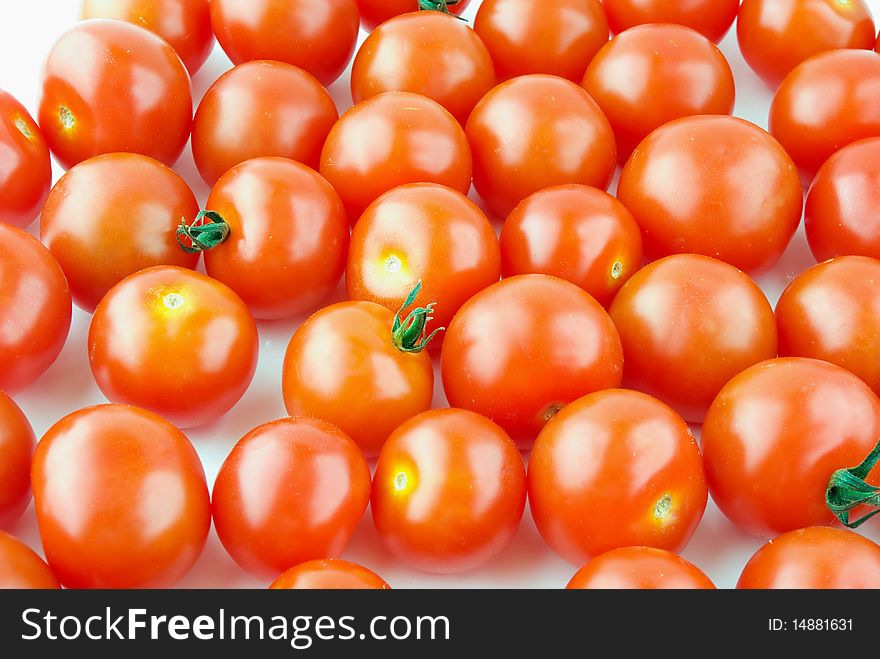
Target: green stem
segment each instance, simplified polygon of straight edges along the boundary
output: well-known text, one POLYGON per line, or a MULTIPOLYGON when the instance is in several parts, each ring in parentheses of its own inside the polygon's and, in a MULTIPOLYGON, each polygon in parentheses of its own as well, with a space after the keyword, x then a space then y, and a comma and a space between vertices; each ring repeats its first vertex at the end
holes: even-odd
POLYGON ((212 249, 226 240, 230 232, 229 226, 223 217, 215 211, 204 210, 199 212, 194 220, 189 225, 184 218, 177 229, 176 234, 179 247, 184 251, 192 254, 212 249), (192 245, 184 244, 183 238, 187 238, 192 245))
POLYGON ((431 303, 424 307, 418 307, 410 311, 404 319, 400 318, 404 311, 414 303, 422 287, 422 283, 420 279, 395 315, 392 328, 392 341, 398 349, 405 352, 416 353, 420 352, 428 345, 438 332, 445 330, 445 328, 438 328, 427 334, 426 325, 433 318, 431 315, 437 303, 431 303))
POLYGON ((880 458, 880 441, 879 441, 861 464, 853 468, 836 470, 831 476, 826 491, 826 503, 828 507, 847 528, 857 528, 874 516, 880 513, 880 487, 873 486, 865 480, 880 458), (850 520, 850 512, 855 508, 862 505, 872 506, 878 509, 864 515, 854 520, 850 520))
MULTIPOLYGON (((461 0, 418 0, 419 10, 428 10, 439 11, 443 13, 451 14, 449 7, 455 6, 461 2, 461 0)), ((455 17, 463 21, 467 20, 455 15, 455 17)))

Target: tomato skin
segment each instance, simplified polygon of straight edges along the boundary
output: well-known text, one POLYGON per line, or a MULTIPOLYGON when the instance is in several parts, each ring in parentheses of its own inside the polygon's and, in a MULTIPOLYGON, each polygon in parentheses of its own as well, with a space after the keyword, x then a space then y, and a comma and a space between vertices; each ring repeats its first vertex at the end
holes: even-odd
POLYGON ((258 354, 257 328, 245 305, 237 295, 226 286, 197 272, 172 266, 156 266, 131 275, 112 288, 98 306, 90 324, 88 340, 90 367, 98 385, 106 397, 113 402, 136 404, 156 412, 180 427, 192 427, 207 423, 226 413, 244 394, 254 375, 258 354))
MULTIPOLYGON (((363 27, 369 32, 388 20, 399 15, 416 11, 420 8, 418 0, 357 0, 360 15, 363 27)), ((450 14, 461 15, 465 10, 472 0, 452 0, 447 7, 450 14)))
POLYGON ((740 7, 740 0, 677 0, 673 2, 666 0, 603 0, 603 6, 612 32, 619 33, 637 25, 649 23, 674 23, 693 28, 716 43, 720 42, 730 28, 740 7))
POLYGON ((326 180, 308 166, 283 158, 256 158, 241 163, 222 176, 212 190, 207 202, 207 208, 220 213, 230 227, 230 234, 226 241, 205 253, 205 267, 209 276, 229 286, 248 306, 256 319, 276 319, 289 317, 312 309, 334 289, 343 274, 349 238, 349 224, 341 199, 326 180))
POLYGON ((110 404, 85 408, 64 417, 49 429, 37 445, 31 470, 38 527, 49 564, 61 583, 70 588, 118 588, 169 587, 187 573, 201 554, 211 523, 209 495, 203 469, 193 445, 181 431, 151 412, 131 406, 110 404))
POLYGON ((673 552, 650 547, 622 547, 597 556, 576 572, 565 589, 715 589, 713 582, 698 568, 673 552))
POLYGON ((30 224, 38 214, 47 196, 51 183, 51 164, 48 146, 37 125, 24 106, 8 93, 0 89, 0 159, 0 221, 22 228, 30 224))
POLYGON ((370 570, 360 565, 340 559, 311 560, 286 570, 270 585, 270 589, 292 590, 296 589, 313 590, 357 590, 366 589, 387 590, 391 588, 383 579, 370 570))
POLYGON ((0 531, 11 528, 24 512, 31 498, 30 477, 30 469, 35 437, 27 418, 10 397, 0 391, 0 531))
POLYGON ((392 433, 383 447, 378 460, 373 484, 371 507, 374 523, 384 545, 399 560, 422 571, 447 574, 467 571, 487 562, 507 545, 519 527, 526 502, 526 474, 522 458, 515 445, 501 428, 486 418, 462 409, 427 410, 405 422, 392 433))
POLYGON ((93 19, 80 23, 63 35, 53 47, 44 66, 38 120, 48 145, 58 161, 65 169, 93 156, 114 152, 134 152, 150 156, 170 166, 177 160, 189 138, 192 120, 192 106, 190 78, 180 59, 169 44, 148 30, 125 22, 106 19, 93 19), (148 87, 138 82, 144 79, 148 81, 148 87), (150 91, 149 95, 143 93, 144 87, 150 91))
POLYGON ((291 567, 310 560, 337 557, 345 548, 366 508, 370 493, 370 474, 368 465, 360 450, 348 436, 331 423, 314 419, 286 418, 261 425, 248 433, 236 444, 220 469, 213 490, 213 517, 218 536, 227 551, 240 566, 257 577, 270 579, 291 567))
POLYGON ((60 585, 47 564, 32 550, 22 542, 13 536, 0 530, 0 590, 7 589, 59 589, 60 585))
POLYGON ((639 228, 629 211, 611 195, 591 187, 573 184, 547 188, 531 195, 518 204, 505 221, 500 236, 503 277, 534 273, 552 275, 571 282, 584 289, 605 307, 609 305, 617 291, 642 264, 642 242, 639 228))
POLYGON ((650 264, 635 274, 623 287, 614 300, 609 312, 619 332, 624 350, 624 385, 653 395, 671 406, 689 422, 701 423, 713 399, 730 379, 747 368, 777 355, 777 329, 771 305, 757 284, 743 272, 718 260, 699 255, 674 255, 650 264))
POLYGON ((710 408, 702 428, 703 457, 712 498, 723 513, 740 528, 755 535, 770 537, 807 526, 831 524, 835 518, 826 505, 824 493, 834 470, 856 466, 867 456, 880 436, 880 401, 867 385, 854 375, 830 363, 804 358, 779 358, 756 365, 733 378, 722 390, 710 408))

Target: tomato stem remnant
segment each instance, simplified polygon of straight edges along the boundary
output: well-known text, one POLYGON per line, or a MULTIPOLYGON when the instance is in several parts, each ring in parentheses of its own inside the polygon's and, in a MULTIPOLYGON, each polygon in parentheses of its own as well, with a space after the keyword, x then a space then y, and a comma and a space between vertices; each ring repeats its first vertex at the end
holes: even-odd
POLYGON ((433 318, 431 314, 436 304, 432 302, 425 307, 418 307, 414 309, 401 321, 400 317, 404 310, 413 304, 421 289, 423 283, 419 280, 395 315, 392 330, 392 339, 395 346, 401 351, 416 353, 420 352, 427 346, 437 333, 446 329, 442 327, 435 329, 430 333, 426 335, 426 325, 433 318))
POLYGON ((846 527, 853 529, 858 527, 880 512, 880 488, 866 482, 866 478, 880 458, 880 441, 879 441, 861 464, 853 468, 836 470, 831 476, 826 492, 826 505, 846 527), (861 505, 875 506, 879 508, 854 520, 850 520, 850 511, 861 505))
MULTIPOLYGON (((459 4, 461 0, 418 0, 419 10, 431 10, 449 14, 449 7, 459 4)), ((455 15, 455 17, 463 21, 467 20, 455 15)))
POLYGON ((229 237, 230 227, 219 213, 207 210, 199 212, 194 220, 189 225, 184 218, 177 229, 176 234, 178 245, 184 251, 191 254, 209 250, 224 242, 229 237), (189 239, 191 246, 184 243, 183 238, 189 239), (210 220, 206 224, 205 219, 210 220))

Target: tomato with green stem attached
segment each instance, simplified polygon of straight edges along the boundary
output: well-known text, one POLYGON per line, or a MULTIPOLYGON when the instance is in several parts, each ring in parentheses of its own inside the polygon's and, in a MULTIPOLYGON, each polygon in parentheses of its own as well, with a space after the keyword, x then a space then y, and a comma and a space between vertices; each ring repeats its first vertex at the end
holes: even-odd
POLYGON ((38 214, 48 194, 52 178, 49 148, 39 128, 24 106, 8 93, 0 89, 0 222, 23 228, 30 224, 38 214))
POLYGON ((422 10, 426 11, 430 10, 453 14, 457 16, 461 15, 470 4, 471 0, 357 0, 358 7, 363 27, 369 32, 379 25, 392 18, 399 15, 422 10))
POLYGON ((621 547, 599 555, 591 560, 574 575, 565 588, 569 589, 715 589, 714 584, 701 570, 675 553, 651 547, 621 547))

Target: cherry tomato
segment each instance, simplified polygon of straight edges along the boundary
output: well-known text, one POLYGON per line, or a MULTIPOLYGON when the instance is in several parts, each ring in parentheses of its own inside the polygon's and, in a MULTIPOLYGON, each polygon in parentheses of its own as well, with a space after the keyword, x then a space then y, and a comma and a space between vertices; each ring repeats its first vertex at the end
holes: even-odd
POLYGON ((211 20, 218 42, 234 64, 252 60, 275 60, 298 66, 310 73, 327 86, 337 79, 347 67, 354 53, 359 27, 358 9, 355 0, 210 0, 211 20))
POLYGON ((619 386, 623 367, 623 355, 619 337, 605 310, 587 293, 571 283, 548 275, 530 274, 504 279, 477 294, 462 306, 453 319, 444 338, 441 359, 443 385, 450 405, 471 410, 496 421, 520 446, 528 447, 548 420, 568 403, 590 392, 619 386))
POLYGON ((618 198, 631 212, 641 227, 646 254, 649 259, 676 253, 695 253, 715 257, 748 272, 759 272, 770 268, 782 255, 799 224, 803 205, 803 192, 794 163, 777 141, 756 125, 737 118, 722 116, 696 116, 675 120, 656 129, 638 146, 623 169, 618 188, 618 198))
POLYGON ((312 590, 360 590, 367 589, 386 590, 391 588, 383 579, 370 570, 360 565, 340 559, 326 559, 309 561, 288 569, 270 585, 270 589, 278 589, 289 590, 297 589, 312 590))
POLYGON ((174 48, 191 75, 195 74, 207 60, 213 49, 214 41, 208 0, 83 0, 81 15, 82 19, 103 18, 122 20, 147 28, 162 37, 174 48))
POLYGON ((599 50, 608 40, 609 33, 607 21, 600 0, 558 0, 551 2, 540 0, 484 0, 478 9, 474 23, 474 29, 489 50, 499 79, 503 80, 522 75, 540 73, 556 75, 579 83, 587 66, 599 50))
POLYGON ((460 307, 477 292, 498 281, 500 274, 500 251, 495 231, 482 211, 460 192, 435 184, 409 184, 389 191, 370 206, 354 227, 346 272, 346 285, 350 299, 376 302, 394 311, 400 308, 407 295, 419 281, 423 282, 421 298, 436 303, 432 314, 437 326, 446 326, 460 307))
MULTIPOLYGON (((371 31, 378 25, 396 16, 419 10, 426 1, 422 0, 357 0, 358 7, 363 25, 367 31, 371 31)), ((471 0, 427 0, 429 4, 433 5, 434 9, 460 15, 465 11, 471 0)))
POLYGON ((40 217, 40 237, 61 266, 70 285, 74 302, 91 313, 110 288, 129 275, 148 267, 166 264, 195 269, 198 255, 184 253, 177 244, 175 233, 181 221, 194 219, 199 211, 198 202, 186 182, 168 167, 153 159, 139 154, 113 153, 90 158, 73 167, 53 187, 40 217))
POLYGON ((186 574, 200 556, 211 524, 209 495, 203 469, 193 445, 181 431, 151 412, 127 405, 98 405, 69 414, 52 426, 37 445, 32 468, 34 499, 42 543, 50 566, 61 582, 69 588, 129 588, 170 586, 186 574))
POLYGON ((739 11, 737 25, 737 38, 743 57, 752 69, 771 87, 775 87, 799 64, 817 53, 841 48, 873 49, 875 42, 875 30, 870 8, 864 0, 744 0, 739 11))
POLYGON ((502 271, 505 277, 532 273, 553 275, 578 285, 607 307, 618 290, 642 264, 642 241, 638 226, 629 211, 613 197, 595 188, 573 184, 548 188, 530 195, 517 206, 505 221, 500 236, 502 271))
POLYGON ((0 530, 0 589, 59 589, 60 585, 48 566, 39 556, 20 540, 0 530))
POLYGON ((640 270, 624 285, 611 306, 610 313, 620 335, 624 351, 624 385, 654 395, 677 410, 688 422, 700 423, 716 395, 731 378, 756 363, 777 357, 777 332, 773 309, 762 291, 748 275, 720 261, 700 255, 676 255, 659 260, 640 270))
POLYGON ((34 237, 17 228, 0 223, 0 329, 0 390, 13 395, 30 385, 52 365, 62 350, 70 328, 72 309, 70 289, 59 265, 46 248, 34 237))
POLYGON ((156 412, 180 427, 189 427, 204 424, 226 413, 243 395, 254 375, 258 353, 258 339, 256 326, 245 305, 237 295, 223 284, 194 271, 171 266, 156 266, 131 275, 112 288, 97 307, 90 326, 88 340, 90 367, 98 385, 110 401, 141 405, 156 412))
POLYGON ((30 468, 35 438, 28 420, 12 399, 0 390, 0 529, 9 529, 21 516, 31 499, 30 468))
POLYGON ((684 116, 711 114, 730 114, 734 109, 735 89, 733 74, 723 54, 712 42, 690 28, 677 25, 648 24, 632 28, 615 37, 602 48, 590 64, 583 78, 583 86, 600 107, 614 129, 619 160, 624 163, 635 147, 654 130, 667 122, 684 116), (638 75, 621 75, 621 71, 638 71, 638 75))
POLYGON ((702 518, 707 502, 707 487, 699 448, 687 424, 672 409, 648 395, 628 390, 616 389, 591 393, 566 406, 543 429, 535 442, 529 461, 529 498, 531 511, 537 527, 547 544, 569 562, 580 565, 595 556, 620 547, 643 545, 679 552, 685 547, 702 518))
POLYGON ((226 284, 242 298, 257 319, 275 319, 287 317, 310 310, 324 299, 335 287, 343 274, 349 238, 349 223, 341 200, 329 183, 315 171, 299 163, 283 158, 256 158, 238 165, 224 175, 213 188, 206 206, 221 215, 231 230, 228 239, 205 253, 205 265, 208 275, 226 284))
POLYGON ((94 19, 79 24, 64 34, 54 45, 44 66, 38 120, 50 149, 63 167, 68 168, 90 157, 111 152, 137 152, 157 159, 168 165, 173 164, 181 153, 190 134, 192 119, 191 85, 186 69, 174 50, 166 41, 145 29, 122 21, 94 19))
POLYGON ((203 179, 211 186, 232 167, 251 158, 266 156, 280 156, 299 161, 313 168, 318 168, 322 146, 338 115, 334 102, 327 91, 313 76, 298 68, 281 62, 255 61, 241 64, 226 72, 208 89, 199 106, 193 123, 192 142, 193 157, 203 179))
POLYGON ((649 23, 673 23, 693 28, 716 43, 723 38, 730 28, 739 10, 740 0, 603 0, 603 4, 612 32, 619 33, 637 25, 649 23))
POLYGON ((650 547, 623 547, 605 553, 591 560, 574 575, 566 588, 572 589, 715 589, 714 584, 701 570, 675 553, 650 547))
POLYGON ((30 224, 39 212, 48 194, 51 182, 51 165, 48 146, 38 127, 24 106, 8 93, 0 90, 0 221, 22 228, 30 224))
POLYGON ((374 523, 384 546, 402 562, 427 572, 450 573, 467 571, 487 562, 505 548, 520 525, 526 500, 526 474, 521 455, 507 434, 493 422, 472 412, 458 408, 427 411, 407 421, 393 432, 383 447, 378 460, 372 489, 371 506, 374 523))
POLYGON ((331 130, 322 152, 320 170, 341 196, 349 213, 349 218, 353 224, 369 204, 390 189, 407 183, 424 182, 440 183, 466 194, 470 188, 472 168, 471 154, 467 139, 459 123, 442 106, 423 96, 405 92, 386 92, 356 105, 342 116, 331 130))
POLYGON ((346 546, 366 508, 370 494, 370 470, 362 453, 350 438, 332 424, 319 420, 286 418, 259 426, 247 434, 237 443, 219 471, 213 490, 213 518, 218 535, 225 548, 239 565, 256 576, 270 578, 291 567, 312 559, 337 557, 346 546))
POLYGON ((725 515, 739 527, 753 534, 768 537, 807 526, 830 524, 835 518, 826 506, 825 491, 834 470, 857 466, 873 448, 880 434, 880 400, 860 379, 837 366, 817 360, 801 358, 782 358, 761 363, 733 378, 722 390, 710 408, 702 428, 702 446, 708 481, 713 499, 725 515))

